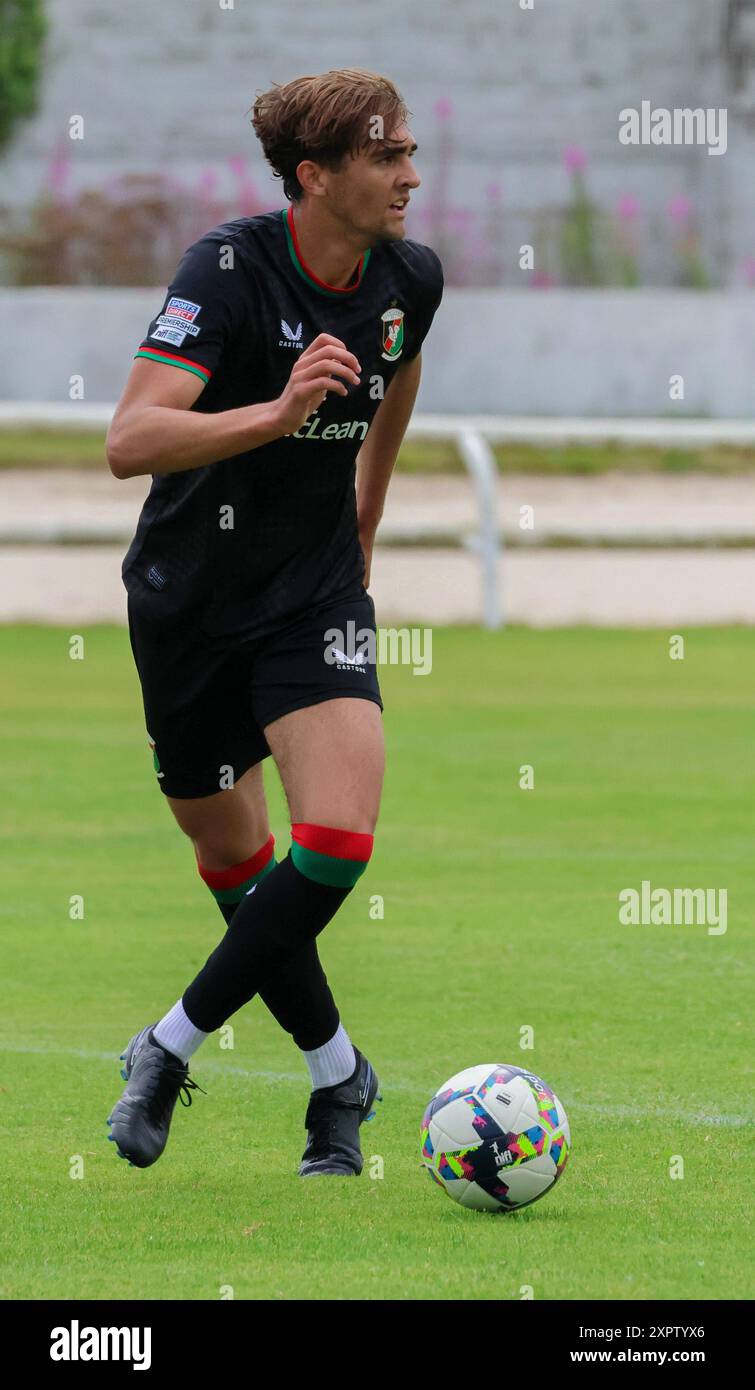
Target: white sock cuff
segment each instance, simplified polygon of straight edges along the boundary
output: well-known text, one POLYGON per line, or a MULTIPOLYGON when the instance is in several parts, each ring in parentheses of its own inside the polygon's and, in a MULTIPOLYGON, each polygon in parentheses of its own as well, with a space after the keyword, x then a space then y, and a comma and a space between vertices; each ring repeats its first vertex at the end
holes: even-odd
POLYGON ((357 1064, 353 1046, 344 1027, 340 1024, 332 1039, 318 1048, 310 1051, 302 1051, 310 1072, 313 1090, 335 1085, 347 1080, 353 1073, 357 1064))
POLYGON ((153 1036, 160 1045, 186 1063, 205 1040, 208 1034, 197 1028, 190 1022, 180 999, 173 1007, 154 1027, 153 1036))

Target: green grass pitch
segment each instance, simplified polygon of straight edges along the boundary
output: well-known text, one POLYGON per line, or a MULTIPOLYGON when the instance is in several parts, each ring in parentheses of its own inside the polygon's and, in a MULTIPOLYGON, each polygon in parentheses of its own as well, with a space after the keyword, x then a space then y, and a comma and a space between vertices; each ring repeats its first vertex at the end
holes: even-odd
MULTIPOLYGON (((120 1089, 118 1054, 131 1034, 171 1005, 214 946, 224 926, 154 782, 126 632, 101 626, 85 631, 84 660, 71 660, 65 631, 19 627, 0 630, 3 1005, 0 1011, 3 1214, 2 1298, 29 1298, 246 1299, 520 1299, 530 1287, 535 1299, 750 1299, 747 1190, 753 1138, 747 1119, 755 858, 753 852, 752 634, 745 630, 689 630, 683 661, 669 660, 668 633, 436 630, 430 676, 397 667, 382 670, 389 772, 371 867, 320 944, 346 1027, 376 1065, 385 1098, 377 1119, 362 1130, 366 1169, 359 1181, 297 1179, 308 1085, 297 1052, 257 1001, 234 1017, 234 1049, 210 1039, 191 1069, 207 1093, 177 1112, 165 1156, 146 1172, 119 1163, 106 1138, 106 1117, 120 1089), (527 1065, 552 1083, 569 1111, 573 1147, 563 1178, 543 1200, 515 1215, 487 1216, 458 1209, 419 1169, 418 1134, 424 1103, 450 1073, 488 1059, 527 1065), (645 879, 654 886, 727 888, 728 931, 715 937, 703 926, 619 926, 618 892, 645 879), (518 787, 523 764, 534 766, 534 791, 518 787), (534 1049, 520 1051, 520 1029, 534 1028, 534 1049), (71 920, 68 903, 81 894, 84 920, 71 920), (384 898, 384 919, 370 917, 371 895, 384 898), (684 1177, 669 1176, 676 1155, 683 1159, 684 1177)), ((274 773, 268 780, 273 828, 285 853, 286 821, 274 773)))

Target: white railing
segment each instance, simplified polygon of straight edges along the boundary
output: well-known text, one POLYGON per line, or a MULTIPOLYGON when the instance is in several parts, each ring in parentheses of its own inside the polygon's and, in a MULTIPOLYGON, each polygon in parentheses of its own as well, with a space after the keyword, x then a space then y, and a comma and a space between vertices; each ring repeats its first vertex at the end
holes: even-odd
MULTIPOLYGON (((442 533, 421 530, 381 533, 381 543, 391 545, 427 544, 430 539, 444 545, 461 545, 471 550, 479 559, 484 626, 495 629, 503 626, 504 610, 500 579, 502 547, 502 536, 498 520, 497 492, 498 470, 491 445, 509 442, 557 445, 573 443, 643 443, 648 445, 699 448, 716 443, 755 448, 755 420, 587 419, 437 415, 416 414, 407 429, 409 438, 453 438, 476 490, 478 526, 472 534, 451 526, 442 533)), ((81 432, 105 430, 109 424, 115 406, 105 404, 0 402, 0 430, 38 428, 81 432)), ((65 527, 35 524, 20 530, 0 530, 0 543, 34 542, 41 544, 69 543, 80 538, 65 527)), ((88 543, 127 541, 131 535, 103 527, 86 533, 88 543)))

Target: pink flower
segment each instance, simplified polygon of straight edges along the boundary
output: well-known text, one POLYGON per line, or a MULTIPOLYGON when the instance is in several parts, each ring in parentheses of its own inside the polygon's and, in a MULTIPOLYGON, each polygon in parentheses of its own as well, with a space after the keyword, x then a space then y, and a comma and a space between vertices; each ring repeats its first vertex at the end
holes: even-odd
POLYGON ((572 174, 583 171, 586 168, 588 160, 587 153, 583 146, 579 145, 568 145, 563 152, 563 159, 564 165, 567 171, 572 174))
POLYGON ((48 181, 50 189, 56 202, 65 202, 68 190, 68 183, 71 165, 71 161, 64 144, 61 140, 57 146, 51 158, 48 169, 48 181))
POLYGON ((527 282, 531 288, 546 289, 553 288, 557 283, 556 278, 552 275, 543 271, 534 271, 528 278, 527 282))
POLYGON ((474 215, 472 211, 468 209, 459 207, 448 208, 447 221, 449 229, 456 233, 464 233, 473 221, 474 215))
POLYGON ((161 171, 166 191, 178 194, 186 191, 185 185, 179 178, 169 171, 161 171))
POLYGON ((487 245, 483 239, 472 233, 465 238, 464 251, 465 260, 472 266, 479 264, 484 258, 488 249, 487 245))
POLYGON ((640 210, 640 204, 638 199, 634 194, 625 193, 620 196, 617 202, 616 211, 619 218, 624 221, 632 221, 638 214, 640 210))
POLYGON ((211 167, 205 167, 200 172, 197 186, 200 191, 207 194, 211 194, 214 190, 217 184, 217 172, 211 167))
POLYGON ((123 187, 121 175, 116 174, 111 176, 106 180, 103 190, 107 198, 112 201, 117 201, 119 197, 123 195, 123 187))
POLYGON ((236 180, 235 205, 240 215, 247 216, 254 215, 259 209, 262 202, 255 183, 247 171, 247 161, 242 155, 234 155, 227 158, 227 163, 236 180))
POLYGON ((667 205, 667 211, 670 218, 674 221, 681 223, 686 222, 690 217, 692 210, 692 203, 686 196, 680 194, 670 199, 667 205))

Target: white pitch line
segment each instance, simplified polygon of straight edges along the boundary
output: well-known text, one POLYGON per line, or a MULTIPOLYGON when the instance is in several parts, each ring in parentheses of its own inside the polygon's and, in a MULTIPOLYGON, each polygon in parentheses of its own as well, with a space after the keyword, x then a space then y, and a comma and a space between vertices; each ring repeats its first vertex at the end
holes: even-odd
MULTIPOLYGON (((755 1117, 746 1115, 709 1114, 701 1111, 676 1110, 661 1106, 607 1105, 581 1101, 565 1092, 559 1092, 559 1097, 569 1110, 613 1120, 654 1118, 682 1123, 743 1128, 755 1124, 755 1117)), ((306 1072, 286 1072, 262 1069, 251 1069, 230 1065, 206 1056, 201 1059, 201 1066, 222 1075, 239 1076, 254 1080, 301 1083, 307 1081, 306 1072)), ((0 1054, 37 1055, 72 1057, 115 1064, 119 1055, 109 1051, 96 1051, 83 1049, 46 1047, 41 1045, 22 1046, 0 1043, 0 1054)), ((403 1079, 391 1079, 388 1090, 413 1095, 422 1101, 429 1101, 431 1092, 403 1079)))

